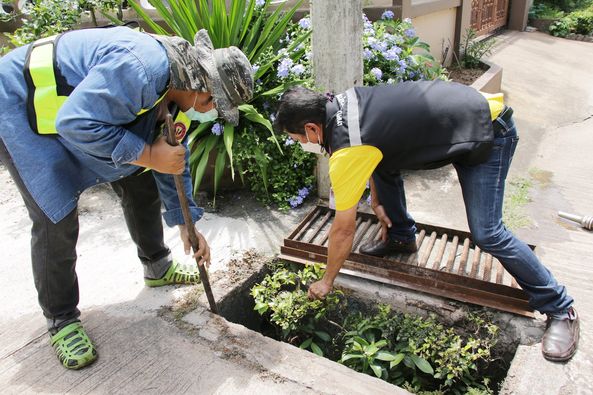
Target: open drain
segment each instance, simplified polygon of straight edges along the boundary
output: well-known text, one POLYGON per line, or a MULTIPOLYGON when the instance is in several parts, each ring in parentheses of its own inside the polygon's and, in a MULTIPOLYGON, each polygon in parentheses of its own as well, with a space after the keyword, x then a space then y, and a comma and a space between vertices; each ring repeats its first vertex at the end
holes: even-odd
MULTIPOLYGON (((437 226, 418 223, 416 236, 418 251, 412 254, 401 254, 380 258, 359 253, 359 246, 365 241, 380 238, 381 225, 375 215, 364 213, 358 213, 352 251, 341 270, 342 273, 449 298, 460 301, 489 307, 533 318, 533 311, 528 304, 528 297, 497 259, 482 251, 472 242, 471 233, 437 226)), ((280 257, 286 260, 304 264, 326 262, 329 231, 334 214, 333 210, 323 206, 316 206, 284 241, 280 257)))

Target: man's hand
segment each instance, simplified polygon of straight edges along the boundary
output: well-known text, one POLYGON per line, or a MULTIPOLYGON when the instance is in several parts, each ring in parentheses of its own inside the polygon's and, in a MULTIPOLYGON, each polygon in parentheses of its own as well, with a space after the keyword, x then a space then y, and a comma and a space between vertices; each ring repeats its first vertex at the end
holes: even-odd
POLYGON ((392 224, 391 220, 390 220, 385 211, 383 206, 382 205, 378 205, 373 207, 373 211, 374 211, 381 224, 382 228, 381 230, 382 232, 382 239, 383 241, 387 241, 388 237, 388 229, 391 228, 392 224))
POLYGON ((147 145, 139 158, 131 163, 140 166, 150 168, 160 173, 167 174, 182 174, 185 169, 185 147, 182 145, 172 146, 167 143, 165 137, 160 137, 151 145, 147 145))
POLYGON ((327 294, 332 290, 334 284, 326 282, 323 278, 322 280, 312 283, 308 290, 308 299, 324 299, 327 294))
MULTIPOLYGON (((198 250, 193 255, 195 259, 198 259, 198 265, 206 265, 206 267, 209 267, 211 258, 210 253, 210 249, 208 244, 206 240, 200 232, 196 228, 195 232, 199 243, 198 250)), ((185 225, 179 225, 180 238, 181 238, 184 245, 184 250, 186 255, 189 255, 192 247, 191 244, 188 231, 185 225)))

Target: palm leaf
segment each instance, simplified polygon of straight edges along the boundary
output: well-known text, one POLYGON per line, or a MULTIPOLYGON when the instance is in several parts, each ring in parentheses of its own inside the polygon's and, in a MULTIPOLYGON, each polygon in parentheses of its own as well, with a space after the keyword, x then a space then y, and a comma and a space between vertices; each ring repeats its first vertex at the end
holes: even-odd
POLYGON ((133 0, 128 3, 134 10, 149 26, 156 34, 166 35, 170 34, 166 30, 159 25, 155 23, 152 19, 144 10, 140 5, 133 0))
POLYGON ((204 150, 202 154, 199 159, 198 164, 196 167, 193 180, 194 182, 194 196, 198 190, 205 172, 209 158, 209 155, 211 151, 215 146, 218 141, 219 136, 212 134, 199 143, 199 145, 204 144, 204 150))
POLYGON ((226 156, 224 151, 224 147, 219 147, 216 158, 215 162, 214 173, 214 179, 213 202, 213 207, 217 206, 216 205, 216 196, 219 184, 225 168, 226 160, 226 156))

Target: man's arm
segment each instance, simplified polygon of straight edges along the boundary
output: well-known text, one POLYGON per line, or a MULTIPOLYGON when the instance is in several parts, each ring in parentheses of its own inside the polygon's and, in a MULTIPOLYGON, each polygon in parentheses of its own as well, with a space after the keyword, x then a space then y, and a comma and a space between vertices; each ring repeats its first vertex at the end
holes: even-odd
POLYGON ((391 228, 392 224, 384 209, 379 200, 376 192, 376 188, 372 176, 370 178, 371 200, 371 206, 376 215, 380 222, 382 227, 382 240, 386 242, 388 235, 388 228, 391 228))
POLYGON ((356 205, 349 209, 342 211, 336 211, 336 215, 331 227, 329 237, 328 256, 326 272, 322 280, 316 282, 311 285, 308 292, 310 298, 320 299, 325 297, 332 289, 335 278, 336 278, 343 263, 350 254, 356 229, 356 217, 357 207, 356 205))

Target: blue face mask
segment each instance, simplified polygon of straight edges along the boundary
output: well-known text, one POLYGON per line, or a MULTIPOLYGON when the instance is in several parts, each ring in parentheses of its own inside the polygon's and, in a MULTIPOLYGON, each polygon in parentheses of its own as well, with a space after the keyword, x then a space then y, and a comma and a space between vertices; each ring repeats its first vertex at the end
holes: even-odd
POLYGON ((183 113, 191 120, 196 121, 202 123, 215 121, 218 117, 218 111, 214 108, 204 113, 197 111, 192 107, 183 113))

